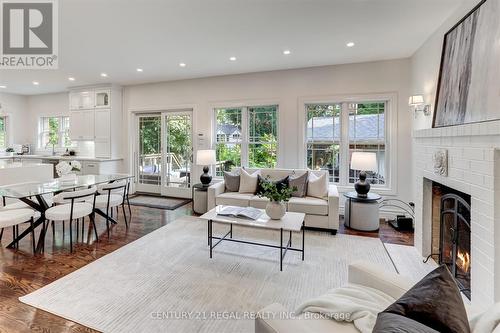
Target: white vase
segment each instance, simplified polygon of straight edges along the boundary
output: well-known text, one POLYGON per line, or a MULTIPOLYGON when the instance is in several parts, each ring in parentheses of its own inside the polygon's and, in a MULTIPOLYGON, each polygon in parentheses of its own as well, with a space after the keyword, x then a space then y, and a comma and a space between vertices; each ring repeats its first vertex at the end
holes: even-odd
POLYGON ((62 175, 61 174, 60 179, 63 184, 71 184, 75 182, 77 177, 75 173, 67 173, 69 174, 62 175))
POLYGON ((278 220, 282 218, 285 215, 286 211, 286 205, 284 202, 280 202, 270 201, 266 206, 265 210, 267 215, 272 219, 274 220, 278 220))

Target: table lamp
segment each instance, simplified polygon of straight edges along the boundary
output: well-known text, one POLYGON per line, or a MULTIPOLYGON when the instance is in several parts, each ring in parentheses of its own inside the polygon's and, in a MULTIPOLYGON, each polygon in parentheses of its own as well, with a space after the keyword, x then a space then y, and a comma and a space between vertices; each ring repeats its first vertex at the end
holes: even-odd
POLYGON ((206 186, 206 185, 210 184, 212 178, 213 177, 208 174, 209 170, 209 166, 212 165, 216 164, 216 151, 211 149, 207 150, 198 150, 197 153, 197 157, 196 159, 197 165, 203 165, 203 173, 200 177, 200 180, 202 184, 206 186))
POLYGON ((370 189, 370 184, 366 180, 366 171, 377 171, 377 167, 376 154, 368 152, 353 152, 351 159, 351 169, 361 171, 359 174, 359 180, 353 185, 359 197, 366 198, 368 193, 370 189))

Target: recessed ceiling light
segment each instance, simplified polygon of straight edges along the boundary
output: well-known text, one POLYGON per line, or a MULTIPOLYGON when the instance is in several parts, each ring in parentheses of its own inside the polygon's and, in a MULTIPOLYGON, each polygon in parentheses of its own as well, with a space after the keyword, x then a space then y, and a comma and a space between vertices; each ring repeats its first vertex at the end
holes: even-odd
POLYGON ((186 67, 186 64, 181 62, 179 65, 181 67, 186 67))
POLYGON ((2 85, 0 85, 0 89, 6 89, 7 87, 8 86, 2 85))
POLYGON ((234 56, 232 56, 228 59, 231 61, 235 61, 238 59, 234 56))
POLYGON ((284 55, 288 55, 292 53, 291 52, 290 50, 284 50, 283 53, 284 55))
POLYGON ((143 72, 143 69, 141 68, 137 68, 136 71, 139 72, 143 72))
POLYGON ((355 45, 355 43, 353 42, 349 42, 345 45, 348 47, 354 47, 355 45))
POLYGON ((75 78, 73 77, 68 77, 68 80, 71 81, 75 81, 75 78))
POLYGON ((108 77, 108 74, 106 73, 101 73, 100 76, 103 77, 108 77))
POLYGON ((39 83, 40 82, 36 81, 31 82, 34 84, 32 85, 39 85, 39 83))

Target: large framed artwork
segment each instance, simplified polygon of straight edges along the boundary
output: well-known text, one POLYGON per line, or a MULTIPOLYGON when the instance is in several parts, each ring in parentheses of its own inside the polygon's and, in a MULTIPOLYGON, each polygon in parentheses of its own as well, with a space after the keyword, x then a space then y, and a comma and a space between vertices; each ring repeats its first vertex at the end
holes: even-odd
POLYGON ((500 119, 500 0, 483 0, 466 16, 449 31, 445 35, 444 39, 433 121, 433 127, 440 127, 495 120, 500 119))

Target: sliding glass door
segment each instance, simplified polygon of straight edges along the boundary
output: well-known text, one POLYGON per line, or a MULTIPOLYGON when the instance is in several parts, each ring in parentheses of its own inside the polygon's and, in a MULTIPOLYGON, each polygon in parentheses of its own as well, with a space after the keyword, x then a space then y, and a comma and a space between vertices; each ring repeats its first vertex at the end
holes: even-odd
POLYGON ((144 115, 137 115, 137 134, 138 140, 137 144, 136 161, 137 191, 159 194, 176 197, 190 197, 192 156, 192 110, 183 110, 181 111, 167 111, 144 115))

